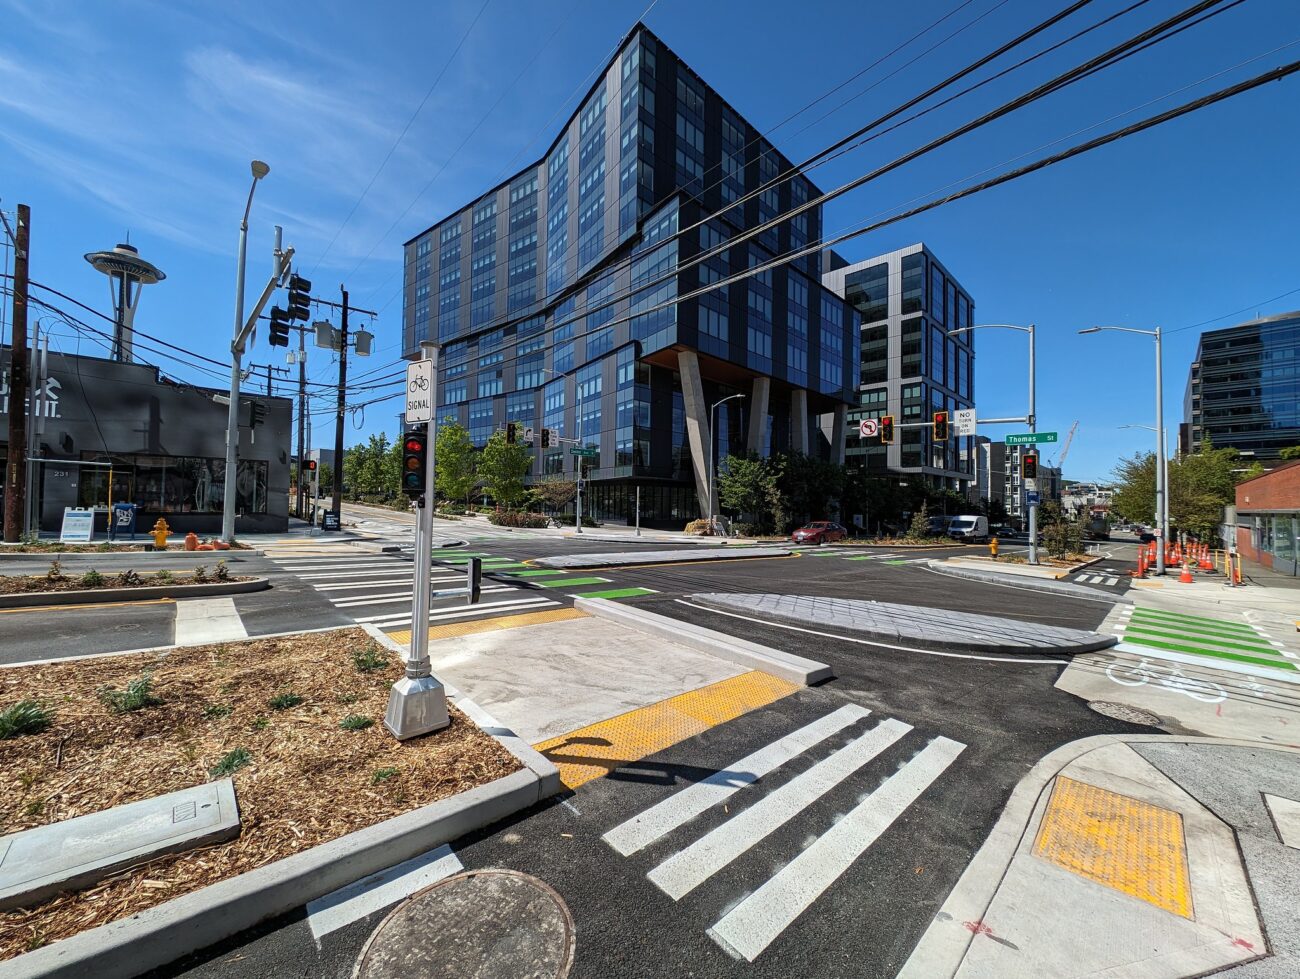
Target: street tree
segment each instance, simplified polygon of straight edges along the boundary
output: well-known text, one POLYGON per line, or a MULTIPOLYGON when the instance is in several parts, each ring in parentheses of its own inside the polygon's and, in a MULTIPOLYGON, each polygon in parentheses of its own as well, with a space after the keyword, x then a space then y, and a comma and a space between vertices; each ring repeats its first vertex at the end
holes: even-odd
POLYGON ((738 455, 730 454, 719 464, 716 480, 718 498, 722 507, 752 520, 764 531, 773 526, 773 500, 777 493, 775 475, 768 461, 753 455, 738 455))
POLYGON ((575 499, 578 486, 574 480, 562 477, 533 484, 532 491, 537 502, 547 509, 553 512, 561 510, 575 499))
POLYGON ((533 464, 533 454, 525 444, 507 444, 505 433, 497 430, 489 439, 478 461, 478 475, 486 490, 500 506, 513 509, 525 499, 524 479, 533 464))
POLYGON ((435 440, 436 489, 445 499, 467 502, 477 483, 475 448, 466 428, 456 421, 440 424, 435 440))
POLYGON ((1300 458, 1300 445, 1283 448, 1280 452, 1280 458, 1284 461, 1292 461, 1300 458))

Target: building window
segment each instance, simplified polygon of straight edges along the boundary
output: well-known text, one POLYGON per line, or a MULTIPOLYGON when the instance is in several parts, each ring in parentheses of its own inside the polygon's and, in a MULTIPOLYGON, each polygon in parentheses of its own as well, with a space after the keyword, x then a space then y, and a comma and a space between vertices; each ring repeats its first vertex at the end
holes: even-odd
POLYGON ((479 398, 488 397, 502 393, 503 383, 499 370, 484 375, 480 374, 477 380, 477 394, 479 398))
POLYGON ((592 360, 602 356, 612 350, 613 338, 613 328, 607 328, 598 332, 589 334, 587 338, 586 349, 586 360, 592 360))
POLYGON ((573 341, 554 347, 553 360, 553 370, 557 373, 563 374, 572 371, 574 363, 574 346, 573 341))
POLYGON ((467 381, 460 381, 444 385, 443 403, 448 405, 461 403, 467 400, 468 385, 467 381))
POLYGON ((886 319, 888 315, 889 277, 889 264, 882 263, 871 267, 848 273, 845 278, 845 299, 858 310, 864 324, 886 319))
POLYGON ((469 423, 468 427, 471 440, 478 446, 484 445, 491 436, 495 428, 494 413, 494 401, 490 398, 471 402, 469 406, 469 423))

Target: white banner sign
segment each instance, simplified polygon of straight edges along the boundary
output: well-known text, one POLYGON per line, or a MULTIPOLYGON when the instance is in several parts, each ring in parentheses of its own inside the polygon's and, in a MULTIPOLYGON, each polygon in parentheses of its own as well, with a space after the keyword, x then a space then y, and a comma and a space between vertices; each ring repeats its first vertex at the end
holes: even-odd
POLYGON ((407 387, 406 396, 405 420, 408 425, 432 421, 434 415, 433 394, 435 365, 433 360, 421 360, 408 364, 406 382, 407 387))
POLYGON ((860 434, 862 438, 874 437, 879 434, 879 423, 877 419, 864 419, 860 421, 859 428, 860 434))
POLYGON ((976 408, 956 410, 953 415, 953 426, 955 434, 961 436, 972 436, 976 434, 976 408))

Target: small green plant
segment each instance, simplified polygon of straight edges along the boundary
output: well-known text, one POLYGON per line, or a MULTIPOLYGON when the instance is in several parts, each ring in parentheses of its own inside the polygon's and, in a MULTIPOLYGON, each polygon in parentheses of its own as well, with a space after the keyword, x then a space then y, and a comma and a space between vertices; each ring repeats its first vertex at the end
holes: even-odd
POLYGON ((128 683, 124 692, 110 687, 101 688, 98 694, 99 699, 114 713, 118 714, 138 711, 144 708, 159 705, 163 701, 152 694, 152 675, 146 671, 142 676, 128 683))
POLYGON ((266 729, 269 725, 269 719, 264 716, 259 716, 252 722, 251 727, 254 731, 261 731, 266 729))
POLYGON ((173 578, 172 572, 166 569, 163 569, 156 572, 154 576, 155 583, 166 584, 171 582, 173 578))
POLYGON ((397 775, 399 770, 394 767, 384 767, 375 769, 372 773, 372 783, 377 785, 387 781, 397 775))
POLYGON ((96 588, 101 587, 104 583, 104 576, 95 569, 91 568, 84 573, 79 581, 83 588, 96 588))
POLYGON ((128 587, 138 585, 142 582, 138 573, 132 569, 126 569, 117 576, 117 584, 122 587, 128 587))
POLYGON ((204 709, 204 717, 210 719, 217 719, 229 716, 232 712, 232 705, 224 704, 209 704, 204 709))
POLYGON ((209 773, 212 778, 222 778, 230 775, 251 763, 252 758, 248 750, 241 747, 232 750, 222 757, 218 763, 209 769, 209 773))
POLYGON ((377 646, 371 645, 359 651, 355 651, 352 656, 354 665, 358 672, 367 673, 383 669, 388 666, 388 658, 377 646))
POLYGON ((344 693, 336 695, 335 700, 342 705, 349 705, 355 703, 360 699, 360 695, 356 693, 344 693))
POLYGON ((29 801, 25 807, 25 815, 30 818, 34 818, 43 814, 45 806, 44 800, 40 799, 29 801))
POLYGON ((201 584, 206 583, 209 579, 208 573, 206 567, 202 565, 196 565, 192 572, 192 576, 194 584, 201 584))
POLYGON ((370 727, 374 724, 374 719, 361 715, 354 714, 344 718, 340 723, 341 728, 348 731, 356 731, 363 730, 370 727))
POLYGON ((0 741, 26 735, 39 733, 49 727, 53 719, 53 711, 32 700, 24 700, 0 711, 0 741))
POLYGON ((66 579, 61 567, 61 563, 58 559, 54 559, 51 563, 46 575, 47 581, 54 583, 61 582, 66 579))
POLYGON ((114 545, 108 542, 102 542, 96 546, 95 550, 99 552, 110 552, 115 549, 114 545))
POLYGON ((303 697, 292 693, 286 693, 275 696, 269 700, 269 706, 273 709, 279 711, 286 710, 300 705, 303 701, 303 697))
POLYGON ((219 582, 226 582, 230 580, 230 572, 224 560, 218 560, 215 567, 213 574, 214 579, 219 582))

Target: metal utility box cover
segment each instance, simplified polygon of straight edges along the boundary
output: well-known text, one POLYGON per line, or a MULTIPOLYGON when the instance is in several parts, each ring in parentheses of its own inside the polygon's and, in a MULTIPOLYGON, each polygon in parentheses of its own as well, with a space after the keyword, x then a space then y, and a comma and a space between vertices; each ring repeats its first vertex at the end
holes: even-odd
POLYGON ((119 869, 162 854, 178 852, 238 837, 240 824, 232 779, 226 779, 0 837, 0 910, 34 905, 63 892, 88 887, 119 869))

